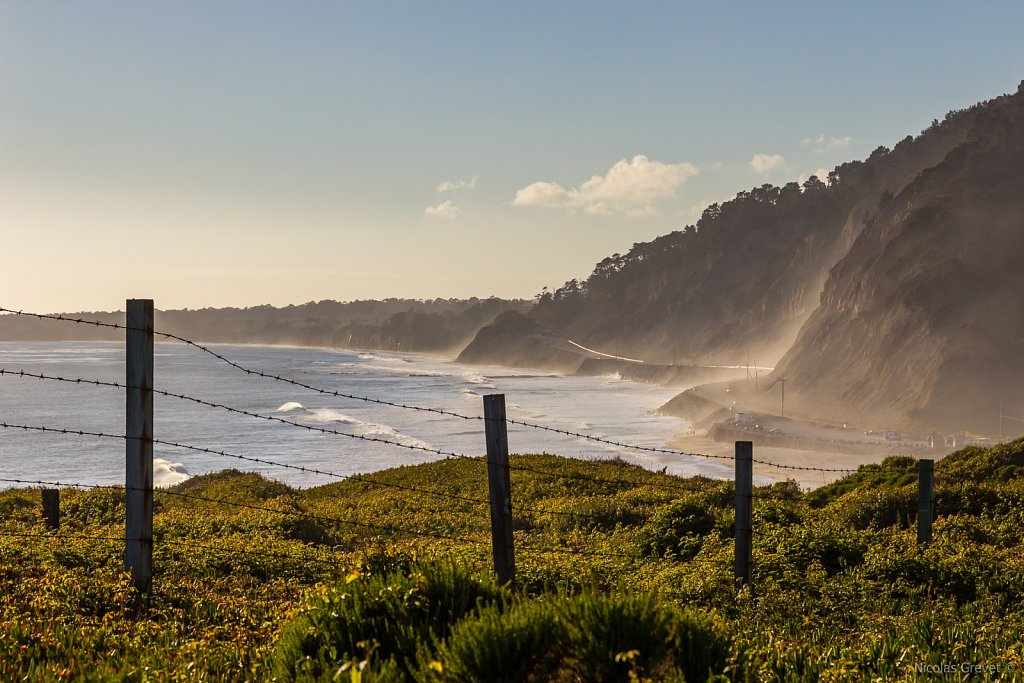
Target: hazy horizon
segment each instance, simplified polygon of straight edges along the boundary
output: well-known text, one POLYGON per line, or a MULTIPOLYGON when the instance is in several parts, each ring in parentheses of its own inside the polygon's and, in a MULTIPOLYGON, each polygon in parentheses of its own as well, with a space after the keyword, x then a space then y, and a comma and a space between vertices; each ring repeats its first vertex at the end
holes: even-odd
POLYGON ((297 304, 309 301, 402 298, 526 297, 587 273, 604 257, 694 222, 704 207, 757 185, 798 180, 916 134, 949 111, 1016 90, 1024 48, 1016 35, 1024 8, 947 3, 939 13, 925 3, 730 7, 657 3, 638 7, 532 3, 511 7, 394 3, 309 5, 300 11, 267 3, 158 6, 101 1, 87 5, 10 3, 0 6, 0 218, 4 233, 2 306, 39 311, 118 310, 127 298, 153 298, 161 309, 297 304))

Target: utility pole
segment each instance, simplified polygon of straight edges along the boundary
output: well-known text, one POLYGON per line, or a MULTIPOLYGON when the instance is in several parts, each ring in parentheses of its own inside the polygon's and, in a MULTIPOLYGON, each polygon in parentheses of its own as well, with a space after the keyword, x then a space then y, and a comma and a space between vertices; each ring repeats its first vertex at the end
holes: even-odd
POLYGON ((781 385, 781 405, 780 416, 784 418, 784 410, 785 388, 785 383, 787 380, 781 377, 778 381, 781 385))

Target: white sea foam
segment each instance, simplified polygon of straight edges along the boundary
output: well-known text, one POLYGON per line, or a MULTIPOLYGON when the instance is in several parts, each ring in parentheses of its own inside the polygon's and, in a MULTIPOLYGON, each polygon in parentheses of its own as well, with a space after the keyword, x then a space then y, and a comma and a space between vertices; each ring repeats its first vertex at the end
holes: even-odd
POLYGON ((173 486, 191 478, 191 476, 182 463, 173 463, 161 458, 153 458, 153 482, 155 487, 162 488, 173 486))
POLYGON ((290 412, 298 410, 299 411, 306 411, 305 407, 300 403, 295 401, 289 401, 280 406, 275 412, 290 412))
POLYGON ((391 426, 384 424, 360 420, 335 409, 327 408, 310 410, 306 419, 307 421, 324 424, 335 423, 345 425, 347 431, 360 436, 382 438, 409 446, 432 449, 430 444, 417 438, 403 434, 391 426))
POLYGON ((372 353, 359 353, 357 358, 361 360, 371 360, 379 362, 394 363, 408 363, 409 361, 405 359, 397 357, 382 356, 372 353))
POLYGON ((479 387, 484 388, 495 389, 496 387, 492 380, 483 375, 475 373, 463 373, 461 376, 464 381, 479 387))

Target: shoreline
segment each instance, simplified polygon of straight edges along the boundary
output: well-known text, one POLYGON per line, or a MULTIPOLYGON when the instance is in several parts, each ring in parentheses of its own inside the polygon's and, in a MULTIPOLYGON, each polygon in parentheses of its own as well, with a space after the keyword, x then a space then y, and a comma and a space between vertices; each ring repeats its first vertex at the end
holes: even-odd
MULTIPOLYGON (((498 364, 460 363, 450 352, 446 353, 370 348, 351 348, 331 346, 291 344, 270 344, 255 342, 212 342, 202 345, 212 347, 257 347, 305 349, 359 354, 371 353, 394 357, 418 357, 445 364, 479 368, 484 375, 504 371, 511 371, 515 373, 534 372, 546 376, 565 378, 595 376, 589 372, 555 371, 551 369, 518 367, 498 364)), ((880 462, 893 452, 851 455, 825 451, 755 445, 755 459, 795 467, 820 467, 824 469, 848 468, 853 471, 858 465, 880 462)), ((703 453, 731 458, 734 454, 733 442, 717 441, 709 437, 710 430, 697 429, 699 421, 685 415, 658 412, 661 406, 650 406, 647 412, 686 421, 692 428, 676 432, 665 444, 666 448, 694 454, 703 453)), ((816 488, 842 477, 844 473, 779 469, 755 463, 755 479, 760 483, 794 480, 803 488, 816 488)), ((699 383, 688 386, 674 385, 670 382, 646 381, 629 373, 612 372, 608 375, 630 383, 657 386, 682 393, 706 385, 699 383)), ((103 340, 80 340, 86 343, 119 343, 103 340)), ((39 340, 43 343, 66 343, 71 340, 39 340)), ((166 341, 159 344, 179 344, 182 342, 166 341)), ((14 345, 21 341, 10 340, 14 345)))

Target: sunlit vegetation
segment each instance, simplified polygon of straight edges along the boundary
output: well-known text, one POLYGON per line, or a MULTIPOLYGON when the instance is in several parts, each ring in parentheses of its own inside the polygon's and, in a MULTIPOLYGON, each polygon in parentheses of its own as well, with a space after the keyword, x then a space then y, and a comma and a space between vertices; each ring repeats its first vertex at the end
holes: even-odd
POLYGON ((934 541, 927 547, 917 546, 914 462, 894 457, 808 495, 789 483, 756 489, 754 505, 754 589, 737 590, 733 582, 732 483, 654 473, 617 461, 589 463, 547 455, 513 456, 513 491, 515 508, 517 583, 514 589, 496 586, 491 571, 485 468, 482 461, 460 459, 395 469, 312 489, 297 490, 254 474, 227 471, 198 477, 157 496, 154 591, 148 598, 136 595, 122 569, 123 502, 118 491, 62 491, 60 531, 48 531, 41 520, 38 489, 0 491, 0 680, 144 680, 541 681, 845 680, 934 679, 914 665, 969 664, 1001 666, 990 678, 1013 680, 1024 668, 1024 507, 1024 440, 989 450, 966 449, 936 463, 934 541))

